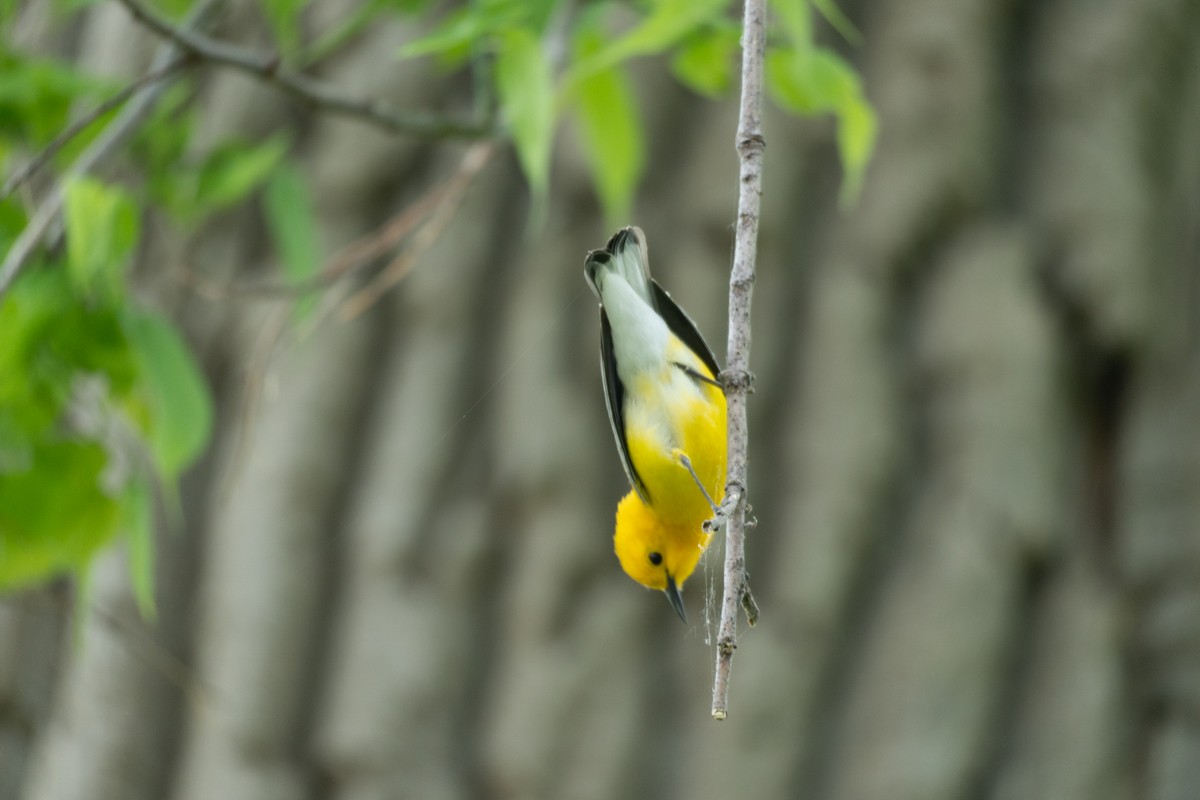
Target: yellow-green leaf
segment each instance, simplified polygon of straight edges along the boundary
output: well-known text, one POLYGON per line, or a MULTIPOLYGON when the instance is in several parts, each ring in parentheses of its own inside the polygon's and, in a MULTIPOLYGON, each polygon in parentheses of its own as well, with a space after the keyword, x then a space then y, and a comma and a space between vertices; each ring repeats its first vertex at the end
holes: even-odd
POLYGON ((794 49, 807 49, 812 43, 811 17, 809 6, 809 0, 772 0, 771 7, 787 39, 794 49))
POLYGON ((567 73, 566 82, 571 85, 593 73, 605 70, 633 57, 660 53, 674 46, 702 25, 719 20, 729 5, 728 0, 658 0, 644 20, 627 33, 575 63, 567 73))
POLYGON ((121 294, 124 269, 138 238, 138 216, 135 204, 123 190, 80 175, 69 180, 65 186, 64 209, 67 243, 67 271, 76 290, 90 293, 98 291, 113 299, 121 294))
POLYGON ((173 481, 202 451, 209 439, 212 425, 213 409, 208 387, 191 352, 174 326, 159 315, 128 309, 123 316, 123 326, 138 363, 142 390, 149 406, 151 418, 146 434, 156 464, 166 480, 173 481))
POLYGON ((843 207, 854 204, 861 189, 863 178, 873 150, 877 134, 877 120, 874 110, 860 94, 847 101, 839 111, 837 143, 845 172, 840 200, 843 207))
POLYGON ((207 157, 199 172, 196 191, 197 202, 207 209, 214 209, 228 206, 241 200, 251 192, 263 184, 283 160, 289 148, 289 138, 281 133, 259 144, 252 144, 242 141, 228 142, 217 148, 207 157))
POLYGON ((845 172, 841 196, 842 205, 852 203, 861 187, 862 178, 874 146, 877 124, 874 112, 865 98, 859 77, 852 67, 833 51, 820 48, 811 48, 792 51, 773 49, 767 53, 766 66, 768 90, 773 100, 786 110, 803 115, 834 113, 838 118, 838 145, 845 172))
POLYGON ((766 71, 768 90, 773 100, 784 109, 798 114, 809 115, 837 111, 846 99, 858 91, 858 78, 851 67, 832 51, 820 49, 790 51, 772 48, 766 55, 766 71))
POLYGON ((260 0, 259 6, 264 13, 274 32, 277 49, 285 55, 294 54, 300 47, 301 15, 309 0, 260 0))
POLYGON ((578 116, 584 152, 604 208, 609 227, 617 227, 629 221, 634 194, 644 167, 643 137, 637 105, 628 80, 620 67, 613 67, 593 74, 581 81, 578 86, 578 116))
POLYGON ((438 26, 428 34, 404 45, 397 52, 398 58, 405 59, 443 53, 463 48, 472 41, 485 34, 493 23, 492 19, 475 6, 467 6, 451 14, 438 26))
POLYGON ((0 589, 16 588, 86 564, 98 549, 116 536, 119 519, 119 504, 101 488, 101 475, 107 462, 107 455, 102 446, 94 443, 69 440, 43 443, 34 450, 31 463, 25 468, 0 473, 0 589))
POLYGON ((536 199, 544 196, 548 182, 554 127, 553 83, 550 67, 534 34, 526 29, 512 29, 500 37, 495 67, 495 78, 501 107, 508 123, 522 168, 536 199))
MULTIPOLYGON (((322 261, 322 253, 319 240, 313 202, 306 180, 294 166, 286 164, 275 172, 265 189, 263 196, 264 213, 286 278, 293 285, 301 284, 316 275, 322 261)), ((304 297, 297 303, 296 316, 301 319, 310 312, 316 297, 304 297)))
POLYGON ((674 75, 683 83, 697 93, 714 99, 724 93, 732 84, 736 62, 736 54, 739 50, 739 30, 733 26, 723 26, 700 32, 682 45, 671 60, 671 68, 674 75))

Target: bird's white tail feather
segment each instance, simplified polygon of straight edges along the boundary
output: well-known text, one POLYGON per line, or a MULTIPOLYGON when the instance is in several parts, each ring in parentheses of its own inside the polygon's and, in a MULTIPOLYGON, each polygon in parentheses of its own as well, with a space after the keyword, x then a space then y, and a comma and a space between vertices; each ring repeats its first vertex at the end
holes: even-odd
POLYGON ((642 231, 636 227, 629 227, 619 233, 612 247, 613 258, 608 268, 623 278, 628 285, 649 305, 653 308, 654 304, 650 281, 650 275, 648 267, 648 251, 642 231))

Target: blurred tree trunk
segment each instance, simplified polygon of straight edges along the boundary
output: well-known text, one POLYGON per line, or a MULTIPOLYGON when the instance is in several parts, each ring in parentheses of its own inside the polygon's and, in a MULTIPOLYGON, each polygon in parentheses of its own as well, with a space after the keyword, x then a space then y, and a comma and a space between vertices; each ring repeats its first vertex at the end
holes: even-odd
MULTIPOLYGON (((737 650, 728 723, 707 718, 712 655, 704 631, 719 555, 687 585, 692 627, 622 575, 610 547, 612 514, 623 480, 605 418, 596 362, 596 312, 581 278, 582 254, 608 236, 568 136, 559 146, 550 222, 538 236, 525 236, 525 192, 510 154, 495 156, 443 237, 402 284, 364 315, 271 349, 286 304, 205 300, 176 280, 179 263, 222 281, 265 273, 263 230, 252 214, 233 215, 187 242, 151 240, 144 285, 185 325, 211 373, 222 422, 209 457, 185 481, 185 532, 162 536, 158 621, 139 621, 117 552, 98 565, 93 612, 74 639, 62 593, 46 591, 0 602, 0 800, 23 800, 740 797, 858 800, 1188 798, 1200 796, 1200 225, 1200 6, 1196 0, 994 1, 862 0, 848 8, 866 36, 857 58, 882 121, 879 148, 857 207, 840 212, 832 126, 770 115, 755 332, 749 566, 764 616, 737 650)), ((658 278, 720 343, 736 189, 735 102, 700 102, 647 63, 637 67, 652 160, 637 209, 658 278)), ((294 125, 329 251, 371 230, 456 168, 464 147, 391 138, 358 124, 303 116, 265 87, 213 70, 203 86, 207 141, 294 125)), ((354 92, 423 108, 456 86, 392 56, 408 31, 382 26, 322 69, 354 92)), ((94 7, 79 58, 107 71, 127 71, 152 43, 117 10, 94 7)), ((248 6, 223 28, 252 44, 257 19, 248 6)), ((314 28, 339 4, 316 4, 314 28)))

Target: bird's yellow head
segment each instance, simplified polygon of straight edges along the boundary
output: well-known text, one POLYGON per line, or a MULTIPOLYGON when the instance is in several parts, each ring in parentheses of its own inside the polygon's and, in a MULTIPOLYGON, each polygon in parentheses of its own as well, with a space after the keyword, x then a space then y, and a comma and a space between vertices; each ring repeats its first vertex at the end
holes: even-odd
POLYGON ((620 502, 617 509, 614 539, 614 550, 625 572, 636 581, 649 588, 664 591, 680 617, 687 621, 680 592, 684 583, 694 570, 710 537, 701 527, 701 521, 689 526, 667 525, 631 490, 620 502))

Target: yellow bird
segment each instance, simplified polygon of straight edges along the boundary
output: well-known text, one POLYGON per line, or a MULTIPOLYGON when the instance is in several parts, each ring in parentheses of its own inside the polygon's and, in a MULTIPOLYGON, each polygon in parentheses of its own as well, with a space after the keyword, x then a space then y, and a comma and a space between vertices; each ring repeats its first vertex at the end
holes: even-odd
POLYGON ((613 547, 624 570, 642 585, 665 592, 674 610, 686 621, 681 590, 711 538, 702 527, 723 497, 726 462, 726 404, 716 359, 692 321, 649 274, 647 242, 641 229, 631 226, 618 231, 603 249, 587 253, 584 275, 600 302, 601 340, 601 369, 609 418, 621 460, 633 489, 618 504, 613 547))

